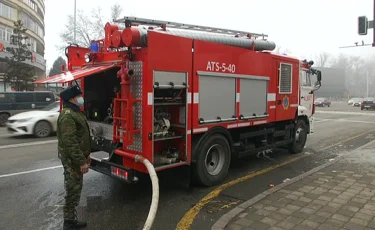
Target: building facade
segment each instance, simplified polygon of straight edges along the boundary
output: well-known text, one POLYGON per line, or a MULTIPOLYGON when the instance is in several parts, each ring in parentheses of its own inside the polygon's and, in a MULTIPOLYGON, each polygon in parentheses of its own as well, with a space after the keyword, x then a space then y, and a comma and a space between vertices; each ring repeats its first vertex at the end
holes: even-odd
MULTIPOLYGON (((13 46, 10 43, 15 21, 20 20, 27 29, 28 42, 30 45, 30 50, 32 53, 32 59, 24 62, 34 67, 37 79, 45 78, 46 72, 46 61, 44 58, 45 45, 44 41, 45 27, 44 19, 45 11, 45 5, 44 0, 0 0, 0 43, 5 47, 13 46)), ((4 52, 0 52, 0 92, 10 90, 10 85, 3 82, 3 77, 6 71, 7 66, 3 59, 9 54, 4 52)))

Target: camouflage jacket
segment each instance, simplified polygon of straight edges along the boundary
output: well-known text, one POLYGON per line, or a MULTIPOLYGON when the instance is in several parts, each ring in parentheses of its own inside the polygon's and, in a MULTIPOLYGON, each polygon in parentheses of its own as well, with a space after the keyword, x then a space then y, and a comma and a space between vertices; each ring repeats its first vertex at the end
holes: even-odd
POLYGON ((61 155, 70 162, 72 163, 72 166, 78 167, 82 165, 87 162, 87 158, 90 154, 91 150, 91 144, 89 127, 85 115, 75 105, 65 104, 64 103, 64 107, 60 113, 57 123, 58 150, 61 155))

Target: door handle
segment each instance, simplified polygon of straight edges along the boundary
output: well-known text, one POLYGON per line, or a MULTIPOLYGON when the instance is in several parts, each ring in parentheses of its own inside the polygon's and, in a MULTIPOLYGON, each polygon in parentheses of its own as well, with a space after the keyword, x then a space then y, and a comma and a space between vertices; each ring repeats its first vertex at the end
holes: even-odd
POLYGON ((280 105, 281 105, 281 100, 277 100, 277 104, 280 105))

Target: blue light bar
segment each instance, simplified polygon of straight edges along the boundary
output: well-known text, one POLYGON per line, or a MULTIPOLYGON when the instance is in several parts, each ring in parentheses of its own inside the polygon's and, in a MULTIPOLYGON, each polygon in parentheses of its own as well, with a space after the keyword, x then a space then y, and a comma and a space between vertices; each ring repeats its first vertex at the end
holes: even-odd
POLYGON ((94 42, 90 44, 90 51, 93 52, 99 52, 99 44, 96 42, 94 42))

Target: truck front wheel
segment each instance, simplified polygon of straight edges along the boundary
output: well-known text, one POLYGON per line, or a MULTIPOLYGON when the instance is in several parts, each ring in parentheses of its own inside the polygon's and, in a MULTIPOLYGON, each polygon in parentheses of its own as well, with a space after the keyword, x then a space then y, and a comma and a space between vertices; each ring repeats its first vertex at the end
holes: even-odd
POLYGON ((307 126, 304 120, 300 119, 299 119, 297 123, 296 128, 294 132, 294 141, 289 146, 289 151, 294 154, 301 153, 303 150, 305 146, 307 139, 307 126))
POLYGON ((196 155, 196 163, 193 165, 194 175, 197 182, 205 186, 212 186, 218 184, 224 180, 228 172, 230 164, 231 154, 229 144, 227 140, 223 135, 218 134, 214 134, 209 137, 198 147, 196 155))

